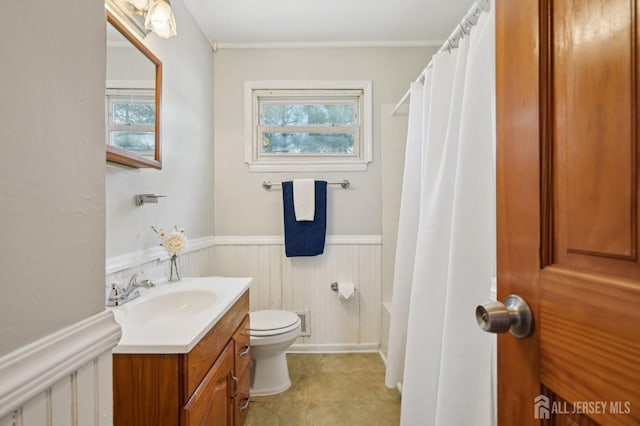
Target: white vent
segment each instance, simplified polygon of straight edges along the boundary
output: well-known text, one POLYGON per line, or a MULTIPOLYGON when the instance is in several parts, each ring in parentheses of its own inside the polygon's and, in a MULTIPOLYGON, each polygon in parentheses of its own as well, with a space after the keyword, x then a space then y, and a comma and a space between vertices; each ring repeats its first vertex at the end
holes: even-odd
POLYGON ((301 332, 300 336, 304 337, 309 336, 311 335, 310 312, 310 311, 306 310, 308 311, 293 311, 300 317, 301 323, 301 332))

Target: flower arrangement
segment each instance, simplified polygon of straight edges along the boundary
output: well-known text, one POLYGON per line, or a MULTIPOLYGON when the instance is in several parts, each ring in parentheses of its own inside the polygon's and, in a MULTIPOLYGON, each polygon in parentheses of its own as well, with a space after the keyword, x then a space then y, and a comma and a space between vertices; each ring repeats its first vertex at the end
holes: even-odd
POLYGON ((157 234, 160 241, 160 246, 164 247, 170 257, 170 274, 169 281, 180 281, 180 276, 177 263, 177 257, 187 245, 187 238, 183 229, 174 226, 174 230, 168 232, 161 229, 151 226, 151 229, 157 234))

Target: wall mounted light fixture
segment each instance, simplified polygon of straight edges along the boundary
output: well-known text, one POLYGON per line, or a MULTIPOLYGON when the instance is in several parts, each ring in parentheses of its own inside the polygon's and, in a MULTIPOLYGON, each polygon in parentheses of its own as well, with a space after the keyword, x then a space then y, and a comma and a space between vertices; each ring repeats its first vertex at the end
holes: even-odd
POLYGON ((164 0, 126 0, 134 8, 136 12, 144 17, 144 25, 147 30, 151 30, 159 37, 167 39, 176 35, 176 23, 173 11, 169 3, 164 0))

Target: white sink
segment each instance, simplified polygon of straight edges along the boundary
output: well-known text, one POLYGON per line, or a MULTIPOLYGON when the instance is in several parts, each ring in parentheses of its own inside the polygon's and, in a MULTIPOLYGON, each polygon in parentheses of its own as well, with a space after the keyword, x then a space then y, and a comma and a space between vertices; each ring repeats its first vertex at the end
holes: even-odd
POLYGON ((120 306, 111 308, 115 318, 122 328, 122 338, 112 352, 117 353, 188 353, 244 293, 250 286, 252 278, 244 278, 203 277, 204 278, 183 278, 181 282, 161 284, 148 290, 142 289, 140 297, 120 306))
POLYGON ((186 290, 149 297, 140 301, 139 303, 133 304, 126 311, 127 320, 143 322, 151 321, 159 317, 163 317, 163 319, 182 320, 189 316, 200 313, 212 307, 219 299, 213 291, 199 290, 186 290))

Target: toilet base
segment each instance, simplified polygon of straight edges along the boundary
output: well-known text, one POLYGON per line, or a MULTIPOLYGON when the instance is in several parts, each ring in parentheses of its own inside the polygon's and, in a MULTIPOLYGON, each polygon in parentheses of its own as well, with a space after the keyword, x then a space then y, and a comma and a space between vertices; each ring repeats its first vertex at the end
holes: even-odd
POLYGON ((284 351, 268 351, 262 352, 254 346, 252 352, 253 357, 251 367, 251 381, 250 394, 253 396, 264 396, 277 394, 285 391, 290 388, 291 384, 286 357, 284 351))

